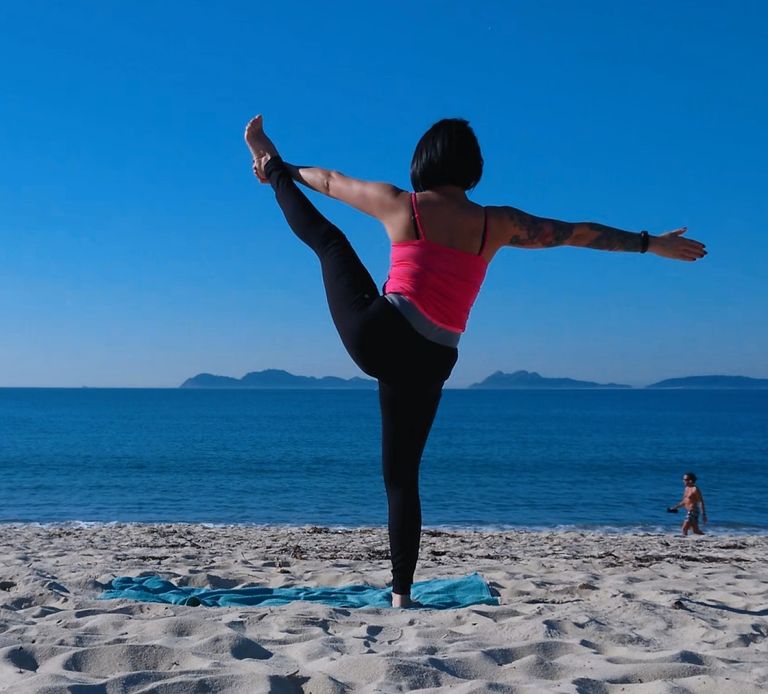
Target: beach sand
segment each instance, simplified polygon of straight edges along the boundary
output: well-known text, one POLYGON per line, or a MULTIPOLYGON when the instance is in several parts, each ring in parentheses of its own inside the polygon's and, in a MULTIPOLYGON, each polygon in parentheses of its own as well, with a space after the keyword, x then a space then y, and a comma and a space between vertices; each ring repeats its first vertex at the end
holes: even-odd
POLYGON ((416 580, 462 576, 477 571, 487 580, 502 604, 451 610, 344 609, 298 602, 282 607, 206 608, 95 599, 114 576, 158 574, 180 585, 221 588, 267 585, 335 586, 366 582, 383 588, 390 577, 385 529, 207 527, 198 525, 30 525, 0 524, 0 691, 75 694, 138 692, 185 694, 192 692, 397 692, 401 691, 635 693, 713 692, 743 694, 768 691, 768 537, 620 535, 567 532, 424 532, 416 580))

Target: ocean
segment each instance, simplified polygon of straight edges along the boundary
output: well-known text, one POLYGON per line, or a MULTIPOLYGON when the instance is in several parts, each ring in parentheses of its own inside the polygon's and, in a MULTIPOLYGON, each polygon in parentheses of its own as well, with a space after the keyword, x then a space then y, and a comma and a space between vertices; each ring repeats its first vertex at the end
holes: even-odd
MULTIPOLYGON (((196 522, 218 524, 365 526, 386 524, 386 501, 380 468, 378 403, 376 391, 116 389, 0 389, 0 522, 196 522)), ((446 390, 421 465, 421 496, 425 527, 504 529, 517 528, 621 531, 677 531, 683 517, 665 511, 682 497, 684 471, 697 473, 710 520, 706 530, 723 533, 768 533, 768 391, 615 390, 529 391, 446 390)))

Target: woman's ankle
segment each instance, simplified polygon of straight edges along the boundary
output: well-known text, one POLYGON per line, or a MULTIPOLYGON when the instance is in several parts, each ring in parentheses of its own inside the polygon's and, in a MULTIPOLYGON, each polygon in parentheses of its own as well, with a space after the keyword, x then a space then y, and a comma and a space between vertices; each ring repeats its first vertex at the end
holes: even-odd
POLYGON ((401 608, 408 607, 412 604, 410 593, 406 594, 399 594, 392 591, 392 606, 397 608, 401 608))
POLYGON ((263 166, 264 175, 268 178, 275 169, 280 167, 285 166, 283 161, 279 154, 275 153, 276 154, 269 155, 268 159, 263 166))

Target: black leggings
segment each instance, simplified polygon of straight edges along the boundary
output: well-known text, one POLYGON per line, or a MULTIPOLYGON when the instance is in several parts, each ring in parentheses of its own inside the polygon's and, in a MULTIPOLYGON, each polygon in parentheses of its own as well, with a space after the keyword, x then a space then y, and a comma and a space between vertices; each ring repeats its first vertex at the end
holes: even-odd
POLYGON ((295 234, 314 251, 320 260, 324 285, 332 318, 346 350, 364 372, 378 380, 382 423, 382 465, 388 503, 388 522, 394 593, 409 594, 418 557, 421 527, 421 513, 418 485, 420 459, 439 403, 443 386, 457 360, 458 350, 432 342, 416 332, 398 310, 380 295, 374 282, 343 233, 323 216, 297 187, 281 159, 274 156, 266 166, 265 172, 287 221, 295 234))

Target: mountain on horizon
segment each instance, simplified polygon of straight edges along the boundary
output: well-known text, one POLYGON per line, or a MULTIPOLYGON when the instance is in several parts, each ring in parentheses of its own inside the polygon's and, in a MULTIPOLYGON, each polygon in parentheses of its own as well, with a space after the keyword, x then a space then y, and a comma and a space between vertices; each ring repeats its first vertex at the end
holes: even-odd
POLYGON ((577 380, 569 378, 551 378, 543 377, 539 373, 520 370, 510 374, 497 371, 482 381, 471 385, 469 389, 626 389, 632 386, 612 383, 602 384, 594 382, 577 380))
MULTIPOLYGON (((184 381, 179 388, 188 389, 284 389, 305 390, 309 389, 346 390, 371 390, 377 387, 376 380, 357 377, 347 379, 331 376, 320 377, 300 376, 278 369, 267 369, 262 371, 250 372, 239 378, 202 373, 184 381)), ((630 385, 611 383, 600 383, 569 378, 548 378, 534 372, 519 370, 512 373, 497 371, 480 382, 469 385, 468 389, 504 390, 509 389, 632 389, 630 385)), ((768 380, 741 376, 708 375, 666 379, 649 385, 644 389, 768 389, 768 380)))
POLYGON ((328 376, 319 378, 308 376, 298 376, 283 370, 275 369, 268 369, 263 371, 249 372, 240 379, 224 376, 202 373, 188 379, 181 384, 180 388, 193 389, 324 389, 347 390, 373 389, 378 386, 375 380, 356 377, 350 379, 328 376))
POLYGON ((768 379, 762 379, 740 376, 710 375, 712 376, 695 376, 666 379, 647 386, 648 389, 768 389, 768 379))

